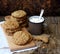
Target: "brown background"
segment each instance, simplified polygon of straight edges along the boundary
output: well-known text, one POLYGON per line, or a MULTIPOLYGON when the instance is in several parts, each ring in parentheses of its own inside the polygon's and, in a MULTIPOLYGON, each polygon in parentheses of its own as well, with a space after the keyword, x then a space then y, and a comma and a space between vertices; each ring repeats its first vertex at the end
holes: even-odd
POLYGON ((44 15, 47 16, 59 16, 60 14, 60 1, 58 0, 0 0, 0 15, 5 15, 12 14, 10 13, 16 10, 21 9, 25 10, 28 14, 29 15, 38 15, 40 12, 41 8, 44 8, 45 10, 45 11, 44 15))

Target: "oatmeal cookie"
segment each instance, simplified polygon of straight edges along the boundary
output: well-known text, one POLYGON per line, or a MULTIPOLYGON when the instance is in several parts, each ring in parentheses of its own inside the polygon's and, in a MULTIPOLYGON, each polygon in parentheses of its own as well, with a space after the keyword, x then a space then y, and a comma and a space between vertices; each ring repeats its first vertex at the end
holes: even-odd
POLYGON ((8 36, 12 36, 15 32, 21 30, 21 26, 19 26, 19 24, 16 20, 12 18, 13 19, 7 20, 2 24, 2 26, 5 32, 8 36))
POLYGON ((14 33, 13 38, 15 44, 19 45, 23 45, 27 43, 29 39, 29 35, 25 32, 21 31, 16 31, 18 32, 14 33))
POLYGON ((21 30, 21 28, 17 28, 15 29, 8 29, 4 30, 7 35, 9 36, 13 36, 14 33, 21 30))
POLYGON ((18 22, 14 19, 11 19, 6 21, 2 24, 4 28, 5 29, 14 29, 19 27, 19 26, 18 22))
POLYGON ((19 11, 14 11, 11 15, 14 17, 18 18, 23 17, 26 15, 26 12, 22 10, 17 10, 19 11))
POLYGON ((27 18, 16 18, 12 16, 10 17, 16 19, 19 24, 20 24, 27 21, 27 18))

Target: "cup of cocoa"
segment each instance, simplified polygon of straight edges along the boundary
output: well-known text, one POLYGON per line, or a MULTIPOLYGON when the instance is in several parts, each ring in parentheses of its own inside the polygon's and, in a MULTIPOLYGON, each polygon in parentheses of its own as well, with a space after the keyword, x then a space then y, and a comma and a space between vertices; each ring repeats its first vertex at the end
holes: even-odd
POLYGON ((31 18, 30 16, 28 20, 29 22, 28 21, 29 28, 29 32, 34 35, 38 35, 42 34, 43 28, 44 18, 42 16, 40 20, 39 17, 40 16, 31 16, 31 18))

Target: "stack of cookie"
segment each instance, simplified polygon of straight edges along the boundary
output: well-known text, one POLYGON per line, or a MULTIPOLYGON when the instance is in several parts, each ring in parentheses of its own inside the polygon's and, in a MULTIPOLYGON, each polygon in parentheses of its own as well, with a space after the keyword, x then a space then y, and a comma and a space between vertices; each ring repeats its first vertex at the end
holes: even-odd
POLYGON ((22 10, 20 10, 12 12, 11 17, 11 18, 15 18, 18 22, 20 25, 20 26, 24 27, 27 26, 27 13, 26 12, 22 10))
POLYGON ((20 31, 22 27, 26 27, 28 23, 27 20, 28 22, 27 17, 27 13, 25 11, 21 10, 19 10, 12 12, 11 15, 5 16, 5 21, 2 25, 5 31, 8 35, 11 35, 17 31, 20 31))
POLYGON ((13 18, 17 20, 17 21, 21 27, 26 27, 28 25, 27 14, 25 11, 21 10, 18 10, 13 12, 12 11, 11 15, 5 16, 5 20, 9 20, 13 18))
POLYGON ((14 34, 12 33, 16 33, 14 32, 18 31, 22 29, 20 28, 18 23, 15 19, 11 18, 13 19, 7 20, 2 24, 2 26, 4 30, 7 34, 7 35, 11 35, 10 36, 14 34))

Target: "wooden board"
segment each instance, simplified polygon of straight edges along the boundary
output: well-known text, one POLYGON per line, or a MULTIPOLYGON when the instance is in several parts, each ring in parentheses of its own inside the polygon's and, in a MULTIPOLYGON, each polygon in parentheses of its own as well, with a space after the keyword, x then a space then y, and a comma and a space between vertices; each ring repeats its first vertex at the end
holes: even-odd
POLYGON ((9 46, 11 50, 12 51, 24 49, 32 47, 36 46, 35 45, 34 41, 32 41, 29 43, 23 46, 20 46, 13 43, 13 41, 12 36, 6 36, 9 46))
MULTIPOLYGON (((20 50, 21 50, 29 48, 36 46, 37 45, 33 42, 35 41, 31 41, 31 42, 27 44, 22 46, 14 44, 13 41, 13 40, 12 36, 8 36, 5 32, 1 25, 2 23, 0 25, 3 30, 3 31, 5 34, 3 35, 5 35, 8 42, 8 44, 10 48, 11 51, 20 50)), ((25 31, 27 32, 26 29, 25 31)), ((23 28, 23 30, 24 30, 24 29, 23 28)))

